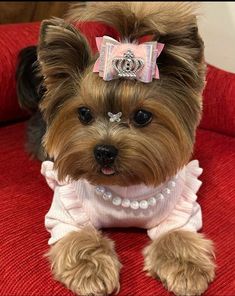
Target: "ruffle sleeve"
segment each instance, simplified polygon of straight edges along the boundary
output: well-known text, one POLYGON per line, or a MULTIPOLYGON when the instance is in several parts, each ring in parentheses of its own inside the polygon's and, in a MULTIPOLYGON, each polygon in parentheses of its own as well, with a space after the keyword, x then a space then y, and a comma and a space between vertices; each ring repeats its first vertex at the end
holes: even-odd
POLYGON ((60 185, 64 185, 68 183, 68 180, 62 181, 64 182, 59 181, 57 176, 57 172, 58 171, 54 170, 54 163, 51 161, 43 161, 41 167, 41 174, 44 176, 49 187, 53 190, 55 189, 55 186, 60 185))
POLYGON ((197 193, 202 183, 198 178, 202 173, 203 169, 199 167, 199 162, 196 160, 192 160, 186 167, 185 174, 184 187, 181 194, 179 201, 176 205, 174 209, 167 218, 163 221, 157 226, 153 228, 148 230, 148 234, 151 239, 156 239, 161 235, 167 232, 172 230, 181 229, 193 231, 198 231, 202 226, 202 220, 201 209, 200 205, 196 202, 197 198, 197 193))
POLYGON ((77 195, 74 182, 70 182, 66 181, 62 182, 58 181, 57 172, 53 169, 54 165, 52 161, 43 161, 41 168, 41 173, 45 178, 48 185, 54 192, 54 194, 51 206, 48 212, 45 217, 45 226, 47 230, 51 235, 51 237, 48 242, 49 245, 53 244, 67 234, 72 231, 77 231, 86 225, 90 224, 89 219, 84 210, 83 205, 82 197, 77 195))

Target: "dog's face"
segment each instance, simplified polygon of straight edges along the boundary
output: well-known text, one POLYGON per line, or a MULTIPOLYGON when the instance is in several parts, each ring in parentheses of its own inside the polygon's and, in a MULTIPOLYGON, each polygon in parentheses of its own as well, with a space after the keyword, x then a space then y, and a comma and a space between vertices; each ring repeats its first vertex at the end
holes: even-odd
MULTIPOLYGON (((48 129, 44 140, 46 152, 54 159, 60 180, 68 176, 75 181, 83 177, 94 184, 108 184, 125 186, 143 183, 147 185, 158 185, 173 175, 189 161, 192 152, 196 127, 200 119, 201 107, 201 92, 204 80, 203 74, 202 45, 200 38, 193 41, 197 46, 198 50, 192 49, 192 56, 196 59, 195 66, 184 60, 184 50, 178 60, 179 49, 167 44, 165 49, 159 59, 160 79, 147 84, 135 80, 119 79, 106 82, 96 73, 92 72, 94 60, 90 52, 87 42, 78 31, 58 20, 43 23, 41 41, 38 54, 47 89, 47 93, 41 106, 48 124, 48 129), (114 114, 121 112, 120 122, 110 121, 109 111, 114 114)), ((198 36, 196 31, 191 37, 198 36)))

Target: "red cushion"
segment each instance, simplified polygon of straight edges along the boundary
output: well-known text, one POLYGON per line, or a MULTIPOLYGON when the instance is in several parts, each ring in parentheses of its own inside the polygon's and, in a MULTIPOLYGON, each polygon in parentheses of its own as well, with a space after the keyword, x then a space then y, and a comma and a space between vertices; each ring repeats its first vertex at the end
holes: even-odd
POLYGON ((14 120, 19 119, 25 117, 27 113, 22 111, 19 106, 17 102, 16 93, 15 72, 16 70, 17 56, 20 50, 25 47, 36 44, 38 39, 39 23, 30 23, 28 24, 24 24, 0 25, 0 92, 0 121, 14 120))
POLYGON ((230 135, 235 135, 235 74, 227 72, 209 65, 208 64, 207 75, 207 83, 205 89, 204 88, 203 115, 202 120, 200 126, 206 129, 215 131, 230 135))
MULTIPOLYGON (((1 239, 0 252, 0 295, 29 296, 60 296, 72 294, 59 283, 52 279, 48 262, 43 256, 48 247, 47 243, 49 236, 44 227, 44 217, 50 206, 52 197, 52 192, 48 187, 40 173, 40 162, 30 160, 24 149, 25 127, 23 123, 10 126, 0 129, 0 207, 1 211, 0 220, 0 235, 1 239)), ((197 136, 197 141, 195 149, 195 158, 199 159, 204 171, 201 177, 203 184, 199 192, 199 201, 202 207, 203 215, 203 232, 215 242, 218 268, 216 279, 205 294, 207 296, 230 296, 235 295, 235 256, 234 252, 235 238, 234 234, 235 216, 235 178, 235 138, 199 129, 197 136)), ((136 229, 112 229, 104 231, 116 242, 117 251, 124 266, 121 273, 121 289, 120 296, 165 296, 169 295, 160 283, 146 276, 142 270, 143 266, 143 258, 140 252, 149 241, 145 231, 136 229)))

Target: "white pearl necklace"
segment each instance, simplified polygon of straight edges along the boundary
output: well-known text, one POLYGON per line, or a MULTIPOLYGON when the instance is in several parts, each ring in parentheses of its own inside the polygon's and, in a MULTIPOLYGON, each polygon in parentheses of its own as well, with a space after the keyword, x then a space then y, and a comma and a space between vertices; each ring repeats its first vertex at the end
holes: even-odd
POLYGON ((143 209, 147 209, 151 207, 155 206, 158 200, 162 200, 168 196, 176 186, 176 180, 178 179, 178 175, 175 176, 175 177, 170 180, 167 184, 167 186, 162 189, 161 192, 153 196, 146 200, 135 200, 131 201, 131 200, 126 198, 122 198, 118 196, 113 196, 112 192, 108 191, 107 192, 103 186, 98 186, 94 189, 97 195, 102 197, 104 201, 110 201, 115 206, 120 206, 124 208, 129 208, 129 207, 134 210, 143 209))

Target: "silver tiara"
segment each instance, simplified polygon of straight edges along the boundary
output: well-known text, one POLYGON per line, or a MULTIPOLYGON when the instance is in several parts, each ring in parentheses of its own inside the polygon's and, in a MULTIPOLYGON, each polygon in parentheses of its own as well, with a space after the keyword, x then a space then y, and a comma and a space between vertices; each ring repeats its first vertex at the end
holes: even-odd
POLYGON ((112 60, 112 64, 113 68, 117 71, 118 75, 118 77, 132 78, 136 78, 136 74, 143 68, 144 64, 144 60, 140 58, 135 58, 135 56, 131 50, 127 50, 126 54, 125 52, 122 58, 115 58, 112 60))

